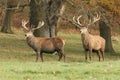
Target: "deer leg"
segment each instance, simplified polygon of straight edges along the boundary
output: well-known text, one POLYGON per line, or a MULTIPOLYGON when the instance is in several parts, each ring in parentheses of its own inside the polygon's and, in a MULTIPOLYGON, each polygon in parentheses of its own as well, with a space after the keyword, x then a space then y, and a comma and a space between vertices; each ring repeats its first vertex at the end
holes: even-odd
POLYGON ((100 51, 104 62, 104 51, 102 50, 100 50, 100 51))
POLYGON ((36 63, 38 60, 38 56, 39 52, 37 50, 36 52, 36 63))
POLYGON ((85 61, 87 61, 87 56, 88 52, 86 50, 85 55, 85 61))
POLYGON ((42 63, 43 61, 43 54, 44 53, 40 52, 40 56, 42 63))
POLYGON ((100 51, 97 51, 97 54, 99 58, 99 63, 100 61, 100 51))
POLYGON ((64 58, 64 63, 66 60, 66 54, 64 54, 64 50, 61 51, 63 52, 61 52, 64 58))
POLYGON ((58 51, 59 58, 58 61, 60 61, 63 55, 61 51, 58 51))
POLYGON ((91 59, 92 49, 90 49, 89 54, 89 58, 91 62, 91 59))
POLYGON ((65 63, 66 61, 66 54, 63 54, 64 60, 65 63))

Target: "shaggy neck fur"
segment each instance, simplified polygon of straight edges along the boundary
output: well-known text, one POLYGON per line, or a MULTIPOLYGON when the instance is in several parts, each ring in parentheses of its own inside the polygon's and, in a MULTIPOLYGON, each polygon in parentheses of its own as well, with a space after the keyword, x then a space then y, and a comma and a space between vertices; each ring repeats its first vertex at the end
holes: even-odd
POLYGON ((32 48, 33 46, 36 42, 36 37, 31 35, 32 36, 30 36, 26 38, 27 40, 28 46, 29 44, 32 48))
POLYGON ((90 35, 87 31, 86 33, 81 34, 82 38, 82 42, 83 40, 88 41, 90 37, 90 35))
POLYGON ((90 47, 88 46, 90 41, 90 35, 87 31, 87 33, 81 34, 82 42, 84 48, 87 49, 90 47))

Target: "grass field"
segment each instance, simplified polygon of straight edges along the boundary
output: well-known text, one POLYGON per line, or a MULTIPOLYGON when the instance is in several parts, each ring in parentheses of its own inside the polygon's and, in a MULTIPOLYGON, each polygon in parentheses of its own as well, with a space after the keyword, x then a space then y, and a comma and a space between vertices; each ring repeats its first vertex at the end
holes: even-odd
POLYGON ((91 62, 90 63, 80 62, 82 63, 78 62, 65 63, 61 62, 46 62, 42 63, 28 62, 14 62, 10 61, 8 62, 0 62, 0 80, 120 80, 120 65, 120 61, 114 61, 100 62, 102 63, 96 62, 91 62))
POLYGON ((55 55, 44 54, 44 63, 41 62, 39 57, 39 60, 36 64, 35 59, 35 53, 31 48, 30 49, 26 43, 24 35, 25 34, 21 31, 15 31, 15 34, 6 34, 0 33, 0 80, 120 80, 120 76, 119 78, 120 72, 120 36, 114 38, 117 38, 117 41, 113 41, 113 46, 116 52, 116 54, 112 54, 108 53, 105 54, 105 61, 99 62, 98 61, 98 56, 97 58, 96 54, 92 54, 92 61, 90 62, 85 62, 84 59, 84 53, 81 42, 80 35, 78 34, 67 34, 59 33, 59 36, 65 39, 66 39, 65 52, 67 57, 67 61, 65 64, 62 59, 61 63, 57 61, 58 57, 59 56, 55 55))

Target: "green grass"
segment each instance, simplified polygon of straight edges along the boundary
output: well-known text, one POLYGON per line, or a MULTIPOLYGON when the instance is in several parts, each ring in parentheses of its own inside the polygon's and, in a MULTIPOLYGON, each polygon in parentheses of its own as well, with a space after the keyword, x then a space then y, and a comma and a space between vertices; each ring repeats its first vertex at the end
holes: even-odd
POLYGON ((65 39, 66 39, 65 52, 67 57, 67 61, 65 64, 62 59, 61 63, 57 61, 58 57, 59 56, 55 55, 44 54, 44 63, 41 62, 40 57, 39 60, 36 64, 35 59, 35 52, 30 48, 28 46, 25 39, 24 34, 22 31, 17 31, 16 29, 15 34, 6 34, 0 33, 0 80, 118 80, 120 79, 119 74, 120 76, 120 67, 119 69, 120 63, 120 38, 118 35, 118 40, 113 42, 113 46, 117 54, 112 55, 108 53, 105 54, 105 61, 99 62, 98 61, 98 56, 97 58, 96 54, 92 54, 92 61, 90 62, 85 62, 84 59, 84 52, 82 46, 81 39, 79 34, 67 34, 59 33, 59 36, 65 39))
POLYGON ((120 67, 119 69, 120 63, 119 65, 120 61, 101 62, 92 62, 88 63, 82 62, 81 63, 75 62, 68 63, 58 62, 46 62, 42 63, 28 62, 21 62, 21 63, 17 61, 18 62, 14 62, 8 61, 10 62, 0 62, 0 80, 119 80, 120 78, 120 67))

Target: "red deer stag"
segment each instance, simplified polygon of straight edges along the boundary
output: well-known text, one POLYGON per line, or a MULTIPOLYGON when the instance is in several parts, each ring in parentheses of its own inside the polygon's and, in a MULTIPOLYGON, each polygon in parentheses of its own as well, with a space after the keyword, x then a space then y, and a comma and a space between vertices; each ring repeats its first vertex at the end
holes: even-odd
MULTIPOLYGON (((80 20, 82 16, 83 15, 78 16, 75 20, 75 15, 73 18, 73 22, 80 30, 82 41, 83 47, 86 53, 85 54, 85 59, 87 62, 87 53, 89 50, 89 58, 91 62, 91 54, 92 52, 96 52, 99 58, 99 62, 101 57, 100 58, 100 54, 101 54, 104 62, 104 55, 105 43, 105 39, 97 35, 93 35, 89 33, 88 29, 88 25, 89 27, 90 25, 95 23, 96 21, 100 20, 100 16, 97 14, 95 17, 94 15, 93 22, 90 18, 88 22, 90 23, 87 23, 87 26, 84 26, 80 21, 80 20)), ((86 21, 83 22, 86 23, 86 21)))
POLYGON ((38 61, 38 57, 40 53, 41 60, 43 63, 43 53, 51 53, 51 54, 55 52, 57 52, 59 56, 59 59, 58 60, 60 61, 62 57, 63 55, 64 57, 64 63, 65 61, 65 57, 64 50, 65 40, 62 39, 57 37, 51 38, 36 37, 33 35, 34 30, 41 28, 44 24, 44 22, 43 21, 39 22, 38 26, 36 28, 32 28, 28 29, 26 26, 26 25, 28 22, 29 21, 22 20, 22 27, 23 27, 25 32, 26 38, 28 44, 36 53, 36 63, 38 61))

